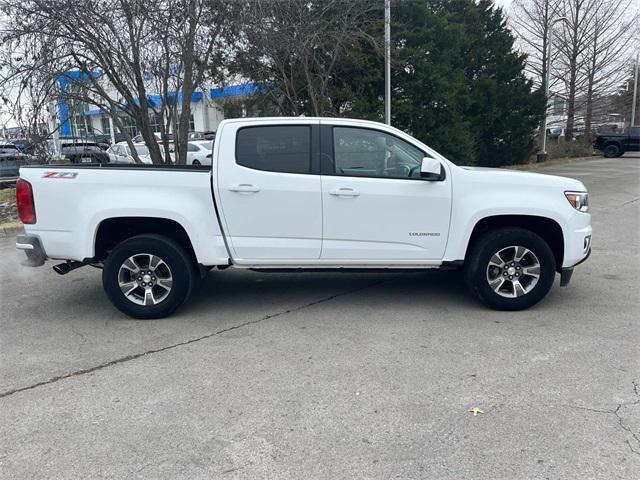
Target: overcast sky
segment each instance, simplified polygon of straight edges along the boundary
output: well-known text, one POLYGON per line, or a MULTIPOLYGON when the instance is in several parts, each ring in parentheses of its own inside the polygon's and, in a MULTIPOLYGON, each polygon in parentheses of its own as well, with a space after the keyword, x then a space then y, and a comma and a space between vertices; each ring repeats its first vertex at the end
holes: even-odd
MULTIPOLYGON (((11 126, 15 125, 15 122, 11 121, 9 116, 1 104, 0 106, 0 128, 4 125, 9 121, 7 126, 11 126)), ((494 3, 499 6, 504 8, 507 13, 509 8, 514 0, 494 0, 494 3)), ((637 8, 640 13, 640 0, 637 6, 637 8)))

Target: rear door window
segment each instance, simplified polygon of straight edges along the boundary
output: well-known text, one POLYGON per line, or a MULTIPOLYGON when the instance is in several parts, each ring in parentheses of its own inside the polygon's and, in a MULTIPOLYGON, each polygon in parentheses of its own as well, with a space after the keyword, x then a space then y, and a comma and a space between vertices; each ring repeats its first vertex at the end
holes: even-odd
POLYGON ((311 173, 311 127, 307 125, 301 126, 266 126, 241 128, 237 133, 236 146, 236 162, 241 165, 252 169, 275 172, 305 174, 311 173))

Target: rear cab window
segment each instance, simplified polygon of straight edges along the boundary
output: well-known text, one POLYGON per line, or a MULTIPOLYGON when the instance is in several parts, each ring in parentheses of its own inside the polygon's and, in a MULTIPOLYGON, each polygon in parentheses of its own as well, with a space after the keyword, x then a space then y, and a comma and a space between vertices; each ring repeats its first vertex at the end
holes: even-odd
POLYGON ((272 125, 266 126, 244 127, 238 130, 236 140, 236 164, 252 169, 272 172, 306 174, 311 173, 311 125, 272 125))

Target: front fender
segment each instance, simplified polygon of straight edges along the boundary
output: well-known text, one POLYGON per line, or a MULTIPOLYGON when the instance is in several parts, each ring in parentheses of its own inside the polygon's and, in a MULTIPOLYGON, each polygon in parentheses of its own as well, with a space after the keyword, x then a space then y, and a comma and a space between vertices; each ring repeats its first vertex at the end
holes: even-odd
MULTIPOLYGON (((463 260, 473 231, 477 224, 485 218, 499 216, 526 216, 539 217, 552 220, 559 225, 565 239, 571 233, 571 220, 576 214, 583 215, 573 209, 564 197, 564 188, 558 185, 560 177, 547 177, 555 180, 544 183, 539 177, 536 182, 527 182, 527 177, 507 176, 502 183, 500 173, 474 178, 474 172, 464 172, 454 179, 453 205, 449 237, 444 260, 448 261, 463 260)), ((567 189, 576 186, 570 184, 567 189)))

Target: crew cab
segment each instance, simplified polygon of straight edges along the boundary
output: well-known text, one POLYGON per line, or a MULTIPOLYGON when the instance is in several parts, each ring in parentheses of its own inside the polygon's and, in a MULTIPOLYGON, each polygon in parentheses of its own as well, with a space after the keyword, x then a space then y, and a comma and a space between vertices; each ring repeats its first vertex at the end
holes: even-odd
POLYGON ((514 311, 532 306, 546 295, 559 272, 562 286, 569 282, 574 266, 585 260, 591 251, 591 232, 588 195, 583 183, 574 179, 508 170, 460 167, 401 130, 374 122, 329 118, 263 118, 225 120, 220 124, 214 143, 211 166, 83 165, 23 167, 17 185, 17 204, 26 234, 17 238, 17 248, 26 251, 28 265, 41 266, 47 259, 64 261, 53 267, 61 275, 86 264, 102 268, 102 284, 113 305, 134 318, 159 318, 171 314, 186 300, 195 281, 212 269, 235 268, 268 271, 462 269, 468 286, 488 307, 514 311))
POLYGON ((618 134, 609 133, 605 134, 599 134, 595 137, 593 145, 595 149, 602 151, 603 155, 609 158, 622 156, 625 152, 634 151, 640 151, 640 126, 633 127, 630 127, 628 133, 618 134))

